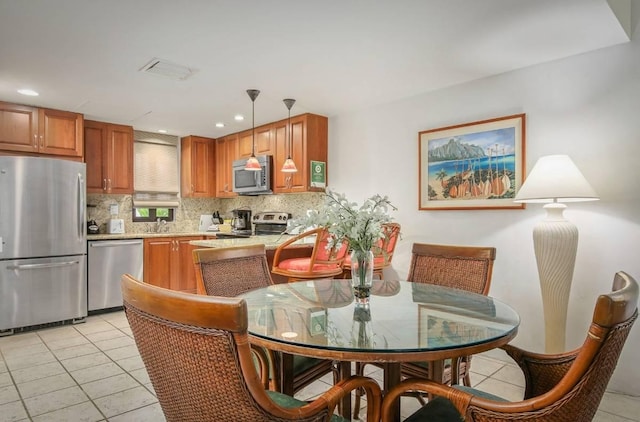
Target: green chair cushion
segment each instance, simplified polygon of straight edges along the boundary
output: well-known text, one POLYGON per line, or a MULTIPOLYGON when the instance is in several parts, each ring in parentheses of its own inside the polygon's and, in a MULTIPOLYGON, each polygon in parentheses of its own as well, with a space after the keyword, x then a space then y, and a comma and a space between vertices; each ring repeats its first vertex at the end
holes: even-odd
MULTIPOLYGON (((464 421, 464 417, 460 414, 452 403, 448 399, 441 397, 436 397, 428 402, 428 403, 405 420, 405 422, 418 422, 422 421, 437 422, 447 422, 464 421)), ((453 388, 467 392, 475 396, 495 401, 506 402, 507 400, 489 393, 466 386, 457 385, 453 388)))
POLYGON ((295 355, 293 357, 293 368, 294 374, 299 374, 311 368, 321 361, 318 359, 303 356, 295 355))
MULTIPOLYGON (((267 390, 267 393, 274 403, 275 403, 281 407, 288 408, 293 408, 300 407, 308 403, 306 402, 295 398, 275 391, 267 390)), ((347 422, 347 420, 338 415, 333 414, 330 422, 347 422)))

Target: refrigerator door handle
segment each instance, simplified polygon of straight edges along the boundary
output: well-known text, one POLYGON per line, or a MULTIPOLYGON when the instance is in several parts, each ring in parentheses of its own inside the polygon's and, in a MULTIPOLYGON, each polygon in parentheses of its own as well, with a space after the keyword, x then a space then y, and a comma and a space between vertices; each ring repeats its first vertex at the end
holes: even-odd
POLYGON ((9 270, 23 270, 32 269, 51 268, 68 266, 73 265, 77 265, 81 262, 77 261, 67 261, 63 262, 51 263, 33 264, 13 265, 5 267, 9 270))
POLYGON ((85 217, 84 190, 84 182, 82 174, 78 173, 77 182, 77 200, 78 208, 77 212, 78 222, 78 239, 84 239, 85 217))

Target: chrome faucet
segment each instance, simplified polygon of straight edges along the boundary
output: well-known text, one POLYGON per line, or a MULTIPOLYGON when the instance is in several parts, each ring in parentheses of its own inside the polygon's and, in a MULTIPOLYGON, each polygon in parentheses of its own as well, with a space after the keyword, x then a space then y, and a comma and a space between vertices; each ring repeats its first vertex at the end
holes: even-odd
POLYGON ((156 233, 160 233, 166 230, 163 229, 166 228, 166 220, 162 220, 161 218, 157 218, 156 223, 155 229, 156 233))

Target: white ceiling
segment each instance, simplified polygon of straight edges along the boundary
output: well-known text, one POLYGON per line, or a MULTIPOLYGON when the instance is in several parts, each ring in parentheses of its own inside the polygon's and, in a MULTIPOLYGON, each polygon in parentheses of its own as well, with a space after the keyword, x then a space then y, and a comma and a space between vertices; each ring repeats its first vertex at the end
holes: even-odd
MULTIPOLYGON (((281 99, 296 98, 291 115, 310 112, 331 116, 473 80, 629 41, 628 35, 605 0, 279 0, 0 0, 0 100, 80 112, 87 118, 132 125, 139 130, 154 131, 162 128, 177 136, 192 134, 217 137, 251 127, 251 102, 245 91, 250 88, 262 90, 255 103, 255 125, 286 118, 288 112, 281 99), (190 67, 195 72, 188 80, 176 81, 138 71, 154 57, 190 67), (24 97, 15 91, 26 86, 39 92, 39 97, 24 97), (245 114, 245 122, 233 122, 235 113, 245 114), (218 120, 227 123, 223 130, 213 126, 218 120)), ((622 6, 623 16, 630 0, 609 0, 622 6)))

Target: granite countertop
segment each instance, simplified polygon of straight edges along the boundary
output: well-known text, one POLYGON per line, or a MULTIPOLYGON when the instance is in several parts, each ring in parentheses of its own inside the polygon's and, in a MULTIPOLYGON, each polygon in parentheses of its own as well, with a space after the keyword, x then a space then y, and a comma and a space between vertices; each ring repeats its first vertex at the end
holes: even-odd
MULTIPOLYGON (((210 248, 219 248, 239 246, 245 246, 257 244, 264 244, 266 249, 269 250, 275 249, 281 244, 293 237, 290 235, 256 235, 248 238, 232 238, 203 240, 195 240, 188 243, 193 245, 210 248)), ((315 237, 310 238, 305 238, 294 243, 289 247, 312 247, 315 242, 315 237)))
MULTIPOLYGON (((291 235, 256 235, 245 238, 227 238, 215 239, 216 232, 184 232, 182 233, 138 233, 108 234, 88 235, 86 240, 107 240, 130 239, 152 238, 163 237, 200 236, 206 236, 211 238, 206 240, 195 240, 188 242, 193 245, 208 248, 219 248, 260 244, 264 244, 267 250, 272 250, 292 237, 291 235)), ((315 242, 315 237, 309 237, 298 241, 291 245, 291 247, 312 247, 315 242)))
POLYGON ((149 232, 129 233, 115 234, 99 234, 87 235, 87 240, 107 240, 130 239, 150 238, 165 237, 197 236, 201 236, 214 237, 216 233, 214 232, 197 232, 165 232, 161 233, 149 232))

